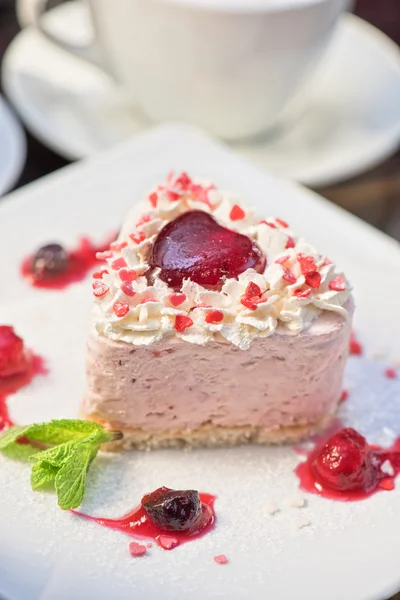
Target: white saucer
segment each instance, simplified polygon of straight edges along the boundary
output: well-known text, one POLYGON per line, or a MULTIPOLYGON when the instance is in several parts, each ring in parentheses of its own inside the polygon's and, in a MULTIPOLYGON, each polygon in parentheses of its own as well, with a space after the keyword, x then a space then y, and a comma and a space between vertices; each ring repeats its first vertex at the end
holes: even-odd
MULTIPOLYGON (((290 127, 271 136, 253 143, 234 145, 234 149, 272 172, 312 186, 322 186, 350 177, 377 164, 396 150, 400 139, 400 52, 396 45, 376 29, 353 15, 344 15, 326 57, 306 90, 307 108, 290 127)), ((100 70, 55 48, 36 31, 30 28, 22 31, 10 45, 3 62, 3 83, 5 90, 28 127, 39 139, 66 158, 77 159, 98 152, 148 127, 143 115, 127 108, 121 94, 112 80, 100 70)), ((52 10, 46 17, 46 26, 71 40, 71 33, 81 41, 91 34, 87 6, 76 0, 52 10)))
POLYGON ((21 172, 26 159, 26 140, 22 128, 5 102, 0 95, 0 196, 2 195, 13 186, 21 172))

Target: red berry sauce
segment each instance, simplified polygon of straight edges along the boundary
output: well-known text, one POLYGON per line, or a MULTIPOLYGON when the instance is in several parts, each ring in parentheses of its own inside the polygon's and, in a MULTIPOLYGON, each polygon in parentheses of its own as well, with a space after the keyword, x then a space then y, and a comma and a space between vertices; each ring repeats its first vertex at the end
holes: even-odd
POLYGON ((214 287, 219 285, 224 277, 234 278, 249 268, 253 268, 259 272, 263 272, 266 265, 266 259, 257 244, 247 236, 221 226, 210 214, 199 210, 193 210, 182 214, 162 228, 154 243, 149 261, 151 269, 160 268, 159 277, 172 287, 180 289, 184 279, 189 279, 205 287, 214 287))
POLYGON ((295 470, 300 482, 301 490, 335 500, 348 501, 362 500, 379 491, 393 489, 396 476, 400 473, 400 437, 388 448, 384 448, 374 445, 369 445, 366 439, 352 428, 346 428, 339 431, 330 437, 324 436, 308 454, 306 461, 299 464, 295 470))
POLYGON ((88 237, 81 237, 77 247, 67 252, 67 259, 64 268, 50 272, 37 274, 33 268, 34 265, 35 255, 31 255, 24 259, 21 266, 21 275, 34 287, 44 289, 61 290, 72 284, 83 280, 91 269, 99 264, 96 254, 108 250, 110 243, 116 238, 116 234, 112 234, 104 243, 97 245, 93 244, 88 237))
POLYGON ((174 531, 162 529, 150 519, 142 504, 120 518, 112 519, 91 516, 72 510, 73 513, 84 518, 95 522, 102 526, 123 532, 134 538, 142 540, 153 540, 161 547, 166 550, 171 550, 179 545, 186 543, 203 536, 214 527, 216 519, 214 508, 214 504, 216 497, 210 494, 200 493, 199 495, 201 502, 201 515, 195 526, 191 529, 185 531, 179 530, 174 531))
POLYGON ((29 384, 36 375, 48 373, 43 359, 39 356, 25 350, 23 340, 15 334, 12 327, 8 326, 0 326, 0 431, 13 425, 8 412, 7 402, 7 398, 29 384))

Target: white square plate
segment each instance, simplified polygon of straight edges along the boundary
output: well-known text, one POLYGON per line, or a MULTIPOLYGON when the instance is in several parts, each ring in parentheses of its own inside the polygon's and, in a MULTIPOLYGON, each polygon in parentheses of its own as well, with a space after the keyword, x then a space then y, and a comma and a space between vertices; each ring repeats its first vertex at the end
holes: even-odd
MULTIPOLYGON (((0 593, 13 600, 128 599, 253 599, 362 600, 383 598, 400 586, 400 490, 382 492, 362 502, 340 503, 309 495, 305 509, 285 508, 285 500, 297 490, 298 482, 292 470, 300 459, 291 447, 246 447, 229 449, 102 455, 92 466, 83 511, 104 516, 119 516, 137 504, 144 493, 162 485, 178 488, 193 488, 216 494, 217 525, 213 533, 168 553, 154 546, 143 559, 133 559, 128 553, 128 537, 82 520, 58 508, 54 494, 32 493, 29 482, 29 467, 0 457, 0 593), (266 516, 262 507, 271 500, 283 508, 277 516, 266 516), (229 557, 229 565, 218 566, 212 556, 223 553, 229 557), (298 530, 296 520, 304 514, 312 525, 298 530)), ((118 227, 127 209, 172 168, 215 180, 216 184, 242 193, 261 214, 280 216, 345 269, 356 290, 356 328, 368 351, 387 346, 392 358, 400 353, 399 291, 400 253, 398 244, 302 187, 273 179, 191 128, 165 125, 90 161, 81 162, 17 192, 0 204, 0 323, 11 322, 30 347, 46 358, 51 372, 14 396, 9 403, 12 417, 19 423, 76 416, 84 384, 85 339, 91 302, 89 282, 77 284, 60 293, 30 289, 18 274, 20 260, 37 246, 55 239, 72 246, 81 233, 97 238, 118 227)), ((383 374, 385 364, 364 357, 350 359, 344 385, 353 387, 348 401, 341 407, 341 418, 367 435, 371 442, 390 444, 391 433, 400 434, 400 380, 387 380, 383 374)))

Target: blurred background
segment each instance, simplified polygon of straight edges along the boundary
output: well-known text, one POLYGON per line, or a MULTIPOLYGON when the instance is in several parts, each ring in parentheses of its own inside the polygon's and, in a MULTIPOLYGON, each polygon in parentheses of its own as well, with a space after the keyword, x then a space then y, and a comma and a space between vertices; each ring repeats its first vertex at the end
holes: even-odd
MULTIPOLYGON (((400 155, 398 151, 400 136, 400 0, 358 0, 354 7, 354 16, 342 15, 320 65, 312 76, 300 101, 303 107, 282 126, 273 127, 267 135, 231 142, 234 148, 269 170, 301 182, 400 240, 400 155)), ((2 93, 12 110, 12 115, 2 101, 0 108, 0 193, 25 184, 82 157, 93 154, 149 126, 152 122, 140 109, 132 110, 111 77, 104 70, 57 47, 32 25, 32 13, 37 2, 25 0, 19 7, 17 20, 15 0, 0 0, 0 64, 2 93)), ((68 43, 83 47, 93 34, 84 0, 64 3, 52 0, 45 6, 49 10, 42 20, 47 32, 68 43)))

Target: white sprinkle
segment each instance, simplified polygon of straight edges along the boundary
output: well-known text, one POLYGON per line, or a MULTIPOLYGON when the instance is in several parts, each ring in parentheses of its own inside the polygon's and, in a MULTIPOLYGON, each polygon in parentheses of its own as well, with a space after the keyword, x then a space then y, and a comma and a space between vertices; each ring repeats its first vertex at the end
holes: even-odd
POLYGON ((266 514, 273 515, 279 512, 280 512, 280 508, 274 503, 272 502, 268 502, 264 507, 264 511, 266 514))
POLYGON ((305 506, 306 505, 306 501, 304 497, 300 494, 296 494, 292 496, 288 498, 287 497, 285 504, 290 507, 297 508, 301 508, 305 506))
POLYGON ((298 516, 295 520, 295 524, 298 529, 302 529, 302 528, 310 526, 310 521, 306 516, 302 515, 300 516, 298 516))
POLYGON ((390 476, 394 476, 395 475, 395 471, 390 461, 389 460, 385 460, 382 464, 381 467, 381 471, 385 474, 390 476))

